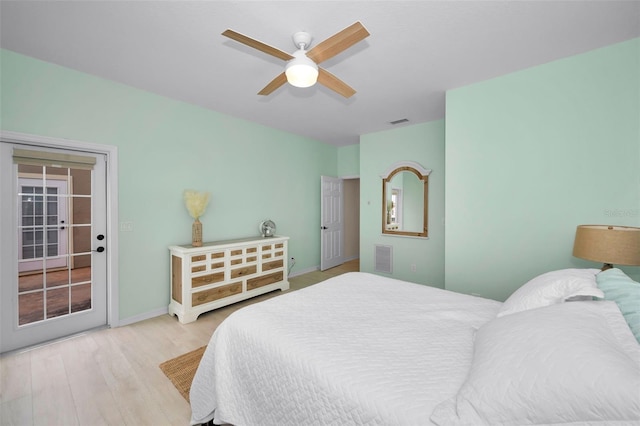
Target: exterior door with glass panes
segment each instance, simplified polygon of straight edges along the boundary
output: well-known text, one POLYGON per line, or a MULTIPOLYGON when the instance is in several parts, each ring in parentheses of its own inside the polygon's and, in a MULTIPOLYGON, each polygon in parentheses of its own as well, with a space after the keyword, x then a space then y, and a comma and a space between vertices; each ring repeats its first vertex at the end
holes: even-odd
POLYGON ((101 326, 107 324, 106 257, 106 180, 104 155, 98 154, 25 146, 3 142, 0 148, 2 215, 1 225, 3 240, 0 272, 1 320, 0 351, 4 352, 44 342, 101 326))

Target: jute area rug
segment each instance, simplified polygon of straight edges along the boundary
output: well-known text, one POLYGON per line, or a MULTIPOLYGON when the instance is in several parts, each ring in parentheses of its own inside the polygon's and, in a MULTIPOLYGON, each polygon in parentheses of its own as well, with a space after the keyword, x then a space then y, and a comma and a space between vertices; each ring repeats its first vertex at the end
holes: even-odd
POLYGON ((202 347, 177 357, 164 362, 159 365, 160 368, 171 381, 183 397, 189 402, 189 393, 192 382, 198 366, 205 350, 206 346, 202 347))

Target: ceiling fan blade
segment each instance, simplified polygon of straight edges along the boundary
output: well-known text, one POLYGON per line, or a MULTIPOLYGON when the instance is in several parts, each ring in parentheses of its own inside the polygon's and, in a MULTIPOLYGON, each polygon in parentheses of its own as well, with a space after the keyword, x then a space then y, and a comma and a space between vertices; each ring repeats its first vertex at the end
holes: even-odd
POLYGON ((293 56, 288 53, 242 34, 229 29, 226 29, 222 34, 222 35, 232 39, 253 48, 283 60, 286 61, 293 59, 293 56))
POLYGON ((346 98, 350 97, 357 92, 341 80, 329 72, 319 67, 318 81, 319 83, 341 95, 346 98))
POLYGON ((257 95, 263 95, 265 96, 270 94, 277 89, 283 85, 288 81, 284 72, 282 72, 262 89, 257 95))
POLYGON ((335 56, 370 35, 370 34, 360 22, 355 22, 355 23, 321 42, 307 52, 307 57, 308 57, 318 64, 335 56))

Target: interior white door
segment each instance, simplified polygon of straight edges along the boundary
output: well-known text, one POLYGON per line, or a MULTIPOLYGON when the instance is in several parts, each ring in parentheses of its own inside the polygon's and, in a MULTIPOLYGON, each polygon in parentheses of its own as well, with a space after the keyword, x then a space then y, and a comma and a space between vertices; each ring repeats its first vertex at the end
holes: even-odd
POLYGON ((98 153, 69 151, 55 148, 27 146, 1 141, 0 146, 0 232, 2 236, 0 244, 0 352, 14 350, 102 326, 107 325, 107 293, 106 230, 107 216, 105 155, 98 153), (37 160, 27 160, 15 154, 17 150, 35 156, 37 160), (59 158, 79 159, 87 164, 68 162, 55 163, 59 158))
POLYGON ((335 177, 321 176, 321 260, 320 269, 325 270, 339 265, 344 263, 344 242, 343 179, 335 177))

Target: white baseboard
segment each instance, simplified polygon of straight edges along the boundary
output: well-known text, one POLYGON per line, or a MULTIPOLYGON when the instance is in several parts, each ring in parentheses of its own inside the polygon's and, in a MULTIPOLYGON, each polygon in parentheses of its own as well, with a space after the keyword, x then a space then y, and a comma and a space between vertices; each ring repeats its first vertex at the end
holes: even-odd
MULTIPOLYGON (((288 277, 293 277, 320 270, 320 266, 316 264, 316 266, 308 268, 303 270, 295 271, 289 274, 288 277)), ((344 259, 344 262, 353 261, 351 260, 359 259, 360 255, 346 259, 344 259)))
POLYGON ((119 320, 118 327, 132 324, 138 322, 166 314, 168 314, 168 307, 158 308, 158 309, 137 315, 123 319, 119 320))
POLYGON ((303 270, 295 271, 289 274, 288 277, 293 277, 301 275, 319 270, 319 266, 315 266, 315 267, 308 268, 303 270))

